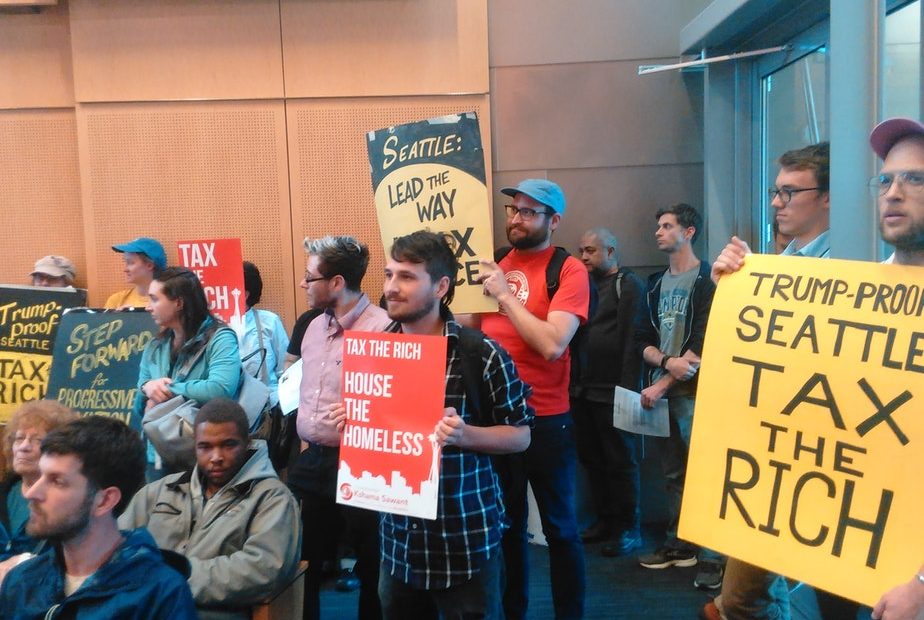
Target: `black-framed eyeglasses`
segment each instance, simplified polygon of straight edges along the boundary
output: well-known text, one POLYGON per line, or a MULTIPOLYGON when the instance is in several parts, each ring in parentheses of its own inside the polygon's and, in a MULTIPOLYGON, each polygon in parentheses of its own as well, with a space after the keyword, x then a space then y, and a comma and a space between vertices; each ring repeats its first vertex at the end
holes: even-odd
POLYGON ((331 279, 334 276, 310 276, 308 272, 306 272, 302 280, 307 284, 318 281, 331 279))
POLYGON ((548 210, 538 210, 526 207, 522 208, 519 208, 513 205, 504 205, 508 219, 512 219, 519 215, 523 221, 527 221, 532 220, 536 215, 543 214, 548 214, 552 212, 548 210))
POLYGON ((924 172, 920 171, 901 171, 894 173, 886 173, 875 176, 870 179, 869 184, 871 192, 880 196, 885 195, 896 181, 899 181, 902 186, 919 191, 924 190, 924 172))
POLYGON ((802 188, 782 188, 772 187, 768 189, 768 195, 771 202, 778 196, 783 204, 788 204, 792 199, 793 194, 808 191, 817 191, 821 189, 820 187, 802 188))

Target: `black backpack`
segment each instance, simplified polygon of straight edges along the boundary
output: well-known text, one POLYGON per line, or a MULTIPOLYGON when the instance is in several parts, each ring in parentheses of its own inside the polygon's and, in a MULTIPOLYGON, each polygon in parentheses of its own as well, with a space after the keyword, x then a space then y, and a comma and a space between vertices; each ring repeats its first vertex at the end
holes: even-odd
POLYGON ((477 421, 476 426, 488 426, 492 424, 490 417, 493 407, 493 399, 489 390, 489 386, 484 380, 484 363, 481 356, 482 342, 485 336, 480 330, 460 325, 458 351, 461 362, 463 383, 467 402, 473 415, 473 419, 477 421))

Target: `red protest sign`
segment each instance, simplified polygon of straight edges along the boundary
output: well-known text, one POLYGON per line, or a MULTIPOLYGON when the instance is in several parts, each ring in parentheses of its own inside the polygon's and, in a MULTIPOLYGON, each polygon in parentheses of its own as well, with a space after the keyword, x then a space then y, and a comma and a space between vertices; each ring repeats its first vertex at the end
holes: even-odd
POLYGON ((348 417, 341 440, 337 501, 342 504, 380 511, 432 519, 436 517, 439 474, 440 448, 435 439, 434 428, 443 415, 445 396, 446 337, 346 331, 344 338, 342 394, 348 417))
POLYGON ((243 318, 246 311, 246 295, 244 285, 241 244, 239 239, 211 239, 207 240, 180 241, 177 245, 180 264, 195 272, 203 286, 209 303, 210 310, 237 331, 241 331, 243 327, 243 318))

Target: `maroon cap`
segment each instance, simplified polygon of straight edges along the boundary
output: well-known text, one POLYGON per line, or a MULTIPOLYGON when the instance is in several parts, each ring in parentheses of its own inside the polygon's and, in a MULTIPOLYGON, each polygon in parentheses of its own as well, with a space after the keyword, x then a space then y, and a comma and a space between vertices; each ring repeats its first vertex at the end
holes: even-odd
POLYGON ((884 160, 891 149, 899 140, 912 135, 924 135, 924 125, 917 121, 905 118, 892 118, 879 123, 871 132, 869 140, 871 146, 880 158, 884 160))

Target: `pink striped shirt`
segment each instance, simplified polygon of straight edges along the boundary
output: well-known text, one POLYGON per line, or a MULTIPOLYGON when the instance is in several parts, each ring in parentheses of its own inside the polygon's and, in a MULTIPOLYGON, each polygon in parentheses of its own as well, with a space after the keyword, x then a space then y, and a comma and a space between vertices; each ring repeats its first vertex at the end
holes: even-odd
POLYGON ((300 387, 300 399, 297 417, 297 433, 303 441, 332 447, 339 445, 340 435, 333 426, 322 423, 327 420, 330 405, 341 401, 342 350, 344 330, 382 332, 391 322, 385 310, 371 303, 364 293, 353 308, 340 321, 328 310, 310 322, 302 341, 301 354, 303 365, 300 387))

